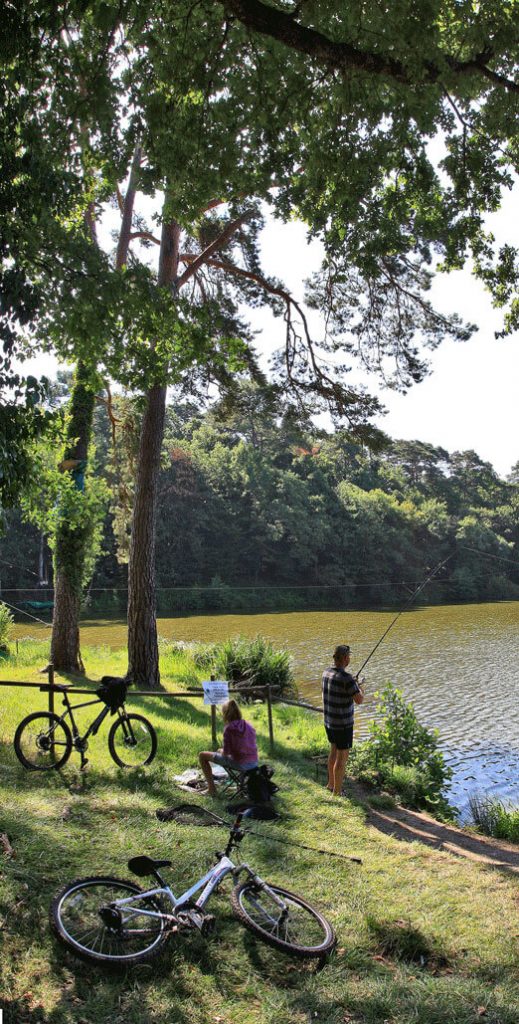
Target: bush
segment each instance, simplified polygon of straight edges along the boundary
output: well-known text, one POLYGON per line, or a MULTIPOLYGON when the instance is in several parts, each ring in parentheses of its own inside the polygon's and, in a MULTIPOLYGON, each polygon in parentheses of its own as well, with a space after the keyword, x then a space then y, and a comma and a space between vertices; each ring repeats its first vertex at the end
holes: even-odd
POLYGON ((406 702, 401 691, 388 684, 380 696, 381 717, 370 724, 370 740, 353 748, 350 760, 350 772, 362 780, 382 786, 397 795, 408 806, 433 810, 436 816, 452 819, 455 809, 450 806, 444 793, 453 772, 445 764, 443 756, 439 749, 437 732, 429 730, 418 721, 412 704, 406 702))
POLYGON ((285 695, 296 692, 288 651, 275 650, 270 642, 259 635, 252 639, 241 636, 215 645, 216 663, 217 672, 231 684, 239 687, 272 685, 285 695))
POLYGON ((12 613, 7 606, 2 602, 0 602, 0 650, 6 651, 8 642, 12 634, 13 623, 14 621, 12 613))
POLYGON ((483 834, 499 839, 503 839, 515 843, 519 843, 519 808, 507 806, 498 799, 488 795, 473 794, 469 799, 469 805, 473 821, 476 826, 483 834))

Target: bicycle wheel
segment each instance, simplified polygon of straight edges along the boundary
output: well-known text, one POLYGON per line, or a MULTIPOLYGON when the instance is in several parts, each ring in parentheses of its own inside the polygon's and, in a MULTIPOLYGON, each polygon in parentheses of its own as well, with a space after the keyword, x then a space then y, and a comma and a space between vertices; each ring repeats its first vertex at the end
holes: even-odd
POLYGON ((139 767, 149 764, 155 756, 157 748, 157 737, 154 729, 150 722, 142 716, 137 714, 126 714, 113 724, 109 732, 108 742, 110 753, 115 763, 121 767, 139 767))
POLYGON ((50 910, 50 925, 57 938, 76 956, 87 961, 125 967, 151 959, 160 953, 169 937, 164 916, 152 917, 149 912, 161 913, 158 898, 141 896, 142 890, 134 883, 110 877, 91 877, 71 882, 54 897, 50 910), (116 907, 116 901, 125 900, 132 897, 136 899, 122 907, 116 907))
POLYGON ((275 885, 259 884, 250 879, 235 887, 231 894, 231 903, 233 912, 240 922, 261 940, 288 954, 299 957, 322 958, 333 949, 336 940, 334 932, 331 926, 323 915, 302 898, 275 885), (286 913, 273 898, 273 894, 282 899, 287 908, 286 913))
POLYGON ((37 712, 27 716, 19 725, 14 736, 14 747, 16 755, 24 767, 31 770, 45 770, 56 769, 64 765, 70 755, 73 745, 71 733, 68 725, 56 715, 48 712, 37 712))

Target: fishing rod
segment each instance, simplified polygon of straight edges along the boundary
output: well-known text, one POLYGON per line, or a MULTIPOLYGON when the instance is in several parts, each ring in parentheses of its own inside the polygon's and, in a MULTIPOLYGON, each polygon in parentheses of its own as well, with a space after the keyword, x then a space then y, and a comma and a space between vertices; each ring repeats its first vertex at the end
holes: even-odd
POLYGON ((413 602, 419 594, 433 578, 447 563, 453 556, 452 554, 443 560, 433 569, 422 583, 417 587, 401 610, 396 615, 380 638, 377 643, 363 663, 361 667, 358 671, 355 678, 358 680, 359 676, 378 648, 395 624, 398 619, 407 609, 413 602))

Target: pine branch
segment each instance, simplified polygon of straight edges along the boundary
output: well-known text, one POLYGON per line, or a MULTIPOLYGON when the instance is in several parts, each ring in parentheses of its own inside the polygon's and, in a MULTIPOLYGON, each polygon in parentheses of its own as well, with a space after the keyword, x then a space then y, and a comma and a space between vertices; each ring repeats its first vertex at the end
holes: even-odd
POLYGON ((252 216, 252 211, 248 211, 229 223, 216 239, 207 246, 203 252, 197 255, 177 281, 179 290, 196 272, 200 267, 208 262, 213 253, 217 252, 226 245, 230 239, 247 219, 252 216))

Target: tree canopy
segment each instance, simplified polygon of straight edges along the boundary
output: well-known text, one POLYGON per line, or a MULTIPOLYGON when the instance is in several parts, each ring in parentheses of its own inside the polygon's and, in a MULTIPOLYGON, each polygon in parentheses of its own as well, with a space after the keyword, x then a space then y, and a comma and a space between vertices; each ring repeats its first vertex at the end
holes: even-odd
POLYGON ((468 258, 508 314, 505 331, 514 323, 517 262, 512 244, 497 252, 485 228, 485 215, 498 208, 503 188, 511 187, 517 164, 517 94, 514 65, 518 32, 515 5, 436 2, 363 5, 229 3, 96 0, 88 3, 27 3, 13 16, 17 26, 6 52, 7 94, 17 128, 13 139, 3 135, 7 162, 8 246, 1 252, 4 276, 13 279, 9 345, 18 344, 20 326, 38 344, 80 364, 83 371, 112 378, 143 396, 142 432, 137 463, 130 561, 129 658, 133 675, 158 678, 153 581, 154 516, 167 385, 200 386, 213 379, 230 392, 240 372, 259 379, 252 336, 240 309, 266 302, 285 322, 285 344, 275 367, 275 378, 311 409, 324 404, 364 439, 375 439, 370 419, 380 404, 347 377, 355 355, 393 386, 405 388, 426 373, 426 352, 446 337, 466 339, 474 328, 433 308, 427 296, 434 268, 459 268, 468 258), (325 330, 314 338, 303 306, 261 264, 258 242, 265 207, 284 222, 298 216, 324 244, 323 267, 308 285, 307 302, 323 313, 325 330))

